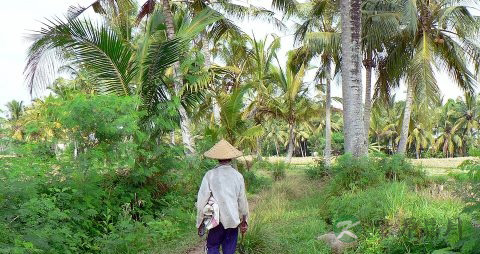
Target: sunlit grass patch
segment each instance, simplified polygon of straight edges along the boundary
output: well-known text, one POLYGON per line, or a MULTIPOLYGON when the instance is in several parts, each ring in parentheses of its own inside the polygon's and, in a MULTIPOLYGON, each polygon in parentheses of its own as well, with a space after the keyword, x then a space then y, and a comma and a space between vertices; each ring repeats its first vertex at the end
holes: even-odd
MULTIPOLYGON (((251 239, 265 237, 269 242, 269 249, 265 251, 263 245, 259 245, 259 253, 328 253, 328 248, 322 243, 315 238, 326 231, 326 226, 319 214, 322 204, 318 190, 319 186, 316 182, 305 180, 304 177, 289 174, 286 180, 280 181, 273 185, 271 189, 261 194, 253 212, 250 223, 255 230, 253 234, 247 233, 245 241, 249 242, 249 252, 243 253, 257 253, 251 243, 255 241, 251 239), (273 241, 270 236, 276 236, 273 241), (260 230, 264 236, 259 235, 260 230)), ((260 243, 265 243, 257 240, 260 243)))

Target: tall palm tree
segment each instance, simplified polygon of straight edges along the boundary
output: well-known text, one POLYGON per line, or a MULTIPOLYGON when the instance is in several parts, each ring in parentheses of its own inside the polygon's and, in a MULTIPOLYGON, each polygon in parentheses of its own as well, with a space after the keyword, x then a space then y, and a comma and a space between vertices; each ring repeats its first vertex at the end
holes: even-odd
POLYGON ((457 118, 456 105, 455 101, 453 99, 449 99, 441 109, 440 107, 439 118, 434 129, 436 137, 436 140, 434 145, 434 149, 438 151, 442 151, 445 157, 452 157, 460 153, 463 146, 463 141, 458 130, 454 128, 455 119, 457 118))
POLYGON ((295 129, 301 121, 305 121, 315 116, 316 110, 315 112, 313 102, 306 97, 306 85, 303 81, 305 73, 305 65, 302 65, 299 70, 295 72, 292 68, 287 62, 286 71, 279 67, 273 73, 272 79, 277 83, 281 93, 280 96, 272 99, 268 108, 262 109, 261 110, 272 114, 278 118, 284 120, 288 125, 288 136, 287 154, 285 158, 285 162, 289 163, 293 155, 295 143, 295 129))
POLYGON ((406 150, 412 107, 415 98, 420 99, 433 99, 438 98, 438 87, 434 72, 435 67, 446 70, 457 84, 466 91, 471 91, 476 84, 474 74, 470 72, 468 65, 477 63, 480 59, 480 47, 473 41, 480 28, 478 17, 472 14, 469 7, 460 1, 425 0, 405 1, 398 0, 397 5, 398 13, 402 14, 400 31, 386 46, 387 50, 386 69, 383 79, 396 80, 391 84, 399 84, 399 80, 404 79, 407 86, 407 94, 397 153, 404 154, 406 150))
POLYGON ((6 104, 7 110, 8 119, 11 121, 15 121, 19 120, 22 115, 24 111, 24 108, 23 101, 19 101, 13 100, 6 104))
MULTIPOLYGON (((157 110, 156 106, 160 101, 169 99, 169 94, 164 84, 166 70, 180 58, 188 49, 188 42, 200 32, 209 24, 218 20, 219 16, 214 13, 206 11, 189 22, 179 29, 177 38, 166 40, 159 36, 163 27, 156 25, 144 36, 152 41, 142 44, 142 51, 137 52, 134 37, 125 33, 132 29, 120 29, 111 26, 112 22, 105 22, 99 26, 87 19, 82 19, 77 16, 64 20, 58 19, 50 21, 42 29, 32 36, 33 42, 29 50, 25 71, 30 89, 39 88, 49 80, 48 70, 54 61, 51 56, 56 56, 62 62, 79 69, 85 70, 94 82, 96 90, 101 93, 112 93, 125 96, 140 94, 146 107, 149 111, 157 110), (131 41, 126 41, 129 37, 131 41)), ((181 104, 179 111, 181 117, 184 108, 181 104)), ((158 20, 159 17, 151 15, 158 20)))
POLYGON ((325 83, 325 139, 324 160, 326 165, 329 165, 331 160, 331 145, 332 141, 331 134, 331 84, 333 77, 338 70, 340 63, 341 46, 340 43, 340 28, 338 22, 337 4, 336 1, 319 0, 312 2, 312 5, 307 5, 306 15, 298 15, 304 22, 299 26, 295 34, 296 41, 303 41, 303 46, 298 50, 300 62, 307 63, 313 58, 317 56, 320 60, 320 67, 318 68, 316 77, 320 82, 325 83), (334 74, 332 68, 336 69, 334 74))
MULTIPOLYGON (((191 124, 190 119, 183 105, 179 105, 178 110, 180 117, 180 126, 182 135, 182 139, 186 152, 191 154, 195 153, 193 136, 192 138, 190 127, 191 124)), ((166 34, 168 40, 174 40, 176 36, 175 37, 175 32, 174 21, 172 12, 170 8, 170 0, 162 0, 162 6, 165 18, 166 34)), ((180 69, 180 65, 178 61, 173 63, 174 91, 178 97, 183 86, 183 79, 182 74, 180 69)))
POLYGON ((409 132, 410 134, 407 140, 407 144, 410 148, 414 147, 415 151, 416 158, 419 159, 421 151, 430 147, 430 145, 434 140, 432 134, 432 123, 434 122, 428 120, 435 120, 428 117, 430 110, 429 108, 423 108, 418 106, 420 105, 416 105, 415 109, 413 110, 412 119, 410 124, 410 128, 409 132))
POLYGON ((462 137, 463 137, 464 148, 468 148, 472 143, 475 133, 479 128, 480 125, 478 120, 480 109, 477 103, 477 96, 473 95, 469 93, 465 93, 464 100, 457 100, 455 110, 458 115, 453 128, 457 131, 463 133, 462 137))
POLYGON ((368 152, 365 140, 365 135, 363 118, 362 99, 362 89, 361 60, 361 0, 340 0, 340 10, 342 23, 341 43, 342 49, 341 53, 342 57, 341 65, 342 73, 342 86, 343 108, 344 123, 345 149, 345 153, 351 153, 356 157, 364 155, 368 152))
POLYGON ((366 132, 365 136, 367 145, 369 141, 370 120, 372 104, 372 71, 377 65, 377 63, 384 48, 383 45, 390 40, 393 34, 398 34, 400 19, 393 6, 387 2, 375 0, 363 1, 362 10, 362 49, 364 58, 362 62, 366 71, 365 82, 366 84, 364 106, 364 129, 366 132))

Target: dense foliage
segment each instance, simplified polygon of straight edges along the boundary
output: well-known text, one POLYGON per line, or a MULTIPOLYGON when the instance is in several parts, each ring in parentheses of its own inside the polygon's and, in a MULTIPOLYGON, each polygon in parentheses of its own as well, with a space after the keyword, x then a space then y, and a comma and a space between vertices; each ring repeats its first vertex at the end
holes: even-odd
POLYGON ((468 162, 461 167, 465 173, 454 177, 459 187, 444 179, 432 179, 405 158, 436 158, 480 155, 479 126, 480 99, 475 92, 480 67, 480 19, 471 10, 479 4, 466 1, 416 0, 313 0, 300 3, 292 0, 273 0, 271 10, 227 0, 160 1, 148 0, 141 6, 133 0, 97 0, 87 7, 71 7, 65 18, 48 19, 32 36, 24 72, 30 92, 50 90, 50 95, 26 103, 13 100, 6 105, 5 117, 0 119, 0 253, 142 253, 178 251, 191 242, 182 240, 192 237, 195 195, 202 175, 215 164, 200 155, 220 139, 226 139, 245 153, 237 165, 251 194, 267 195, 270 199, 261 206, 249 235, 242 244, 241 253, 305 253, 326 251, 327 247, 313 238, 313 234, 327 230, 335 220, 344 216, 356 216, 363 226, 357 253, 420 253, 438 250, 474 253, 478 248, 477 228, 469 223, 478 218, 479 162, 468 162), (295 48, 285 56, 279 55, 282 37, 272 33, 264 38, 247 35, 234 23, 244 17, 270 23, 281 29, 288 27, 286 21, 295 23, 295 48), (444 71, 465 92, 464 97, 443 101, 434 71, 444 71), (307 169, 308 182, 298 176, 297 168, 290 163, 293 157, 317 156, 318 162, 307 169), (341 74, 343 98, 331 97, 331 87, 341 74), (396 100, 393 91, 401 85, 407 89, 405 101, 396 100), (448 184, 448 197, 432 195, 434 188, 448 184), (362 63, 366 71, 365 97, 362 102, 362 63), (457 231, 451 229, 451 221, 458 220, 457 231), (274 164, 264 159, 271 156, 277 157, 274 164), (267 225, 275 225, 284 231, 277 232, 267 225), (298 239, 309 243, 303 250, 298 239), (288 244, 279 242, 278 238, 286 239, 288 244), (292 235, 284 233, 293 228, 292 235))

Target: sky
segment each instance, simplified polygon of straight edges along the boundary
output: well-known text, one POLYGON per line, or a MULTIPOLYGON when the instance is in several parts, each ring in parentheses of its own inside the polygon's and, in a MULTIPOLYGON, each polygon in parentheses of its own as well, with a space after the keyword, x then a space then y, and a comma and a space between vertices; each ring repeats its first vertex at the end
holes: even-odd
MULTIPOLYGON (((26 54, 29 44, 26 36, 33 31, 41 28, 41 21, 56 16, 63 16, 71 5, 79 5, 86 6, 94 0, 19 0, 17 1, 4 1, 0 10, 0 24, 2 24, 2 31, 0 41, 0 109, 5 109, 5 105, 8 101, 15 100, 24 101, 25 104, 29 104, 32 99, 25 84, 25 78, 23 74, 23 69, 25 65, 26 54)), ((279 53, 281 60, 284 57, 287 51, 293 49, 293 29, 290 28, 285 31, 278 31, 273 26, 260 21, 244 21, 239 23, 242 30, 249 34, 255 33, 256 38, 263 38, 270 33, 274 32, 282 38, 282 47, 279 53)), ((449 78, 447 74, 443 73, 437 73, 437 77, 440 88, 445 98, 455 98, 462 96, 462 92, 449 78)), ((238 3, 244 3, 248 2, 256 6, 269 8, 271 0, 237 0, 238 3)), ((341 89, 339 83, 332 88, 332 95, 341 97, 341 89)), ((401 99, 405 98, 405 89, 401 88, 397 93, 397 99, 401 99)), ((311 78, 311 74, 307 79, 311 78)))

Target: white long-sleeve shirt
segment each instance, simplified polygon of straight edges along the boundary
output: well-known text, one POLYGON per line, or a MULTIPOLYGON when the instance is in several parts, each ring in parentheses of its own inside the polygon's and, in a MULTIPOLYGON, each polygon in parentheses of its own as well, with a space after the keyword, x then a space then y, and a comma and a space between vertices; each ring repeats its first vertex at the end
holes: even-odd
POLYGON ((242 175, 230 165, 221 165, 208 171, 203 178, 197 197, 197 201, 196 205, 197 209, 197 228, 201 225, 203 218, 203 207, 207 204, 211 191, 214 198, 217 202, 219 207, 219 220, 225 228, 236 228, 240 223, 243 216, 248 217, 248 204, 246 196, 244 180, 242 175))

